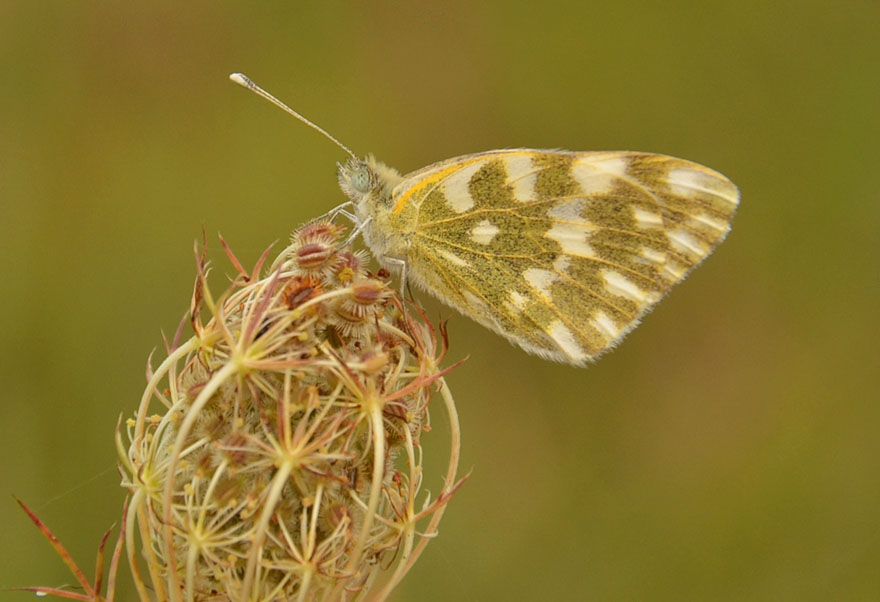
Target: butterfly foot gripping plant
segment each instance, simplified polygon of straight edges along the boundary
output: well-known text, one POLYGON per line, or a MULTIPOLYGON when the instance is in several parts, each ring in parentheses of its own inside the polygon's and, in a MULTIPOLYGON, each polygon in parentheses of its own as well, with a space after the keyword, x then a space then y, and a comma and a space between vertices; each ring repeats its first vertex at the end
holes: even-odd
POLYGON ((249 275, 226 246, 239 275, 226 292, 217 299, 208 291, 206 258, 197 255, 198 273, 191 309, 192 338, 181 343, 179 331, 159 368, 148 370, 148 384, 136 412, 116 438, 130 500, 124 511, 123 530, 113 558, 106 599, 101 592, 102 541, 95 585, 89 584, 60 543, 32 512, 24 508, 79 579, 84 594, 49 588, 27 588, 42 593, 83 600, 111 600, 123 538, 140 601, 256 601, 381 600, 398 584, 436 530, 448 500, 457 487, 459 432, 454 403, 439 366, 446 349, 445 332, 437 332, 418 310, 403 322, 402 303, 382 277, 367 273, 362 254, 338 249, 341 228, 323 220, 302 227, 265 276, 260 274, 266 253, 249 275), (438 391, 449 418, 451 440, 447 471, 435 499, 423 492, 421 435, 430 430, 429 400, 438 391))

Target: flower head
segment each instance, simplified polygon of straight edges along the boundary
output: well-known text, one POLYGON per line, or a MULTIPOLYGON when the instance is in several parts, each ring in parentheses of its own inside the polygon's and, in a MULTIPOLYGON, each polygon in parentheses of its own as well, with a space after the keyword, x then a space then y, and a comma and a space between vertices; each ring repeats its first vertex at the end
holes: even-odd
POLYGON ((124 484, 132 493, 126 549, 142 599, 255 601, 314 600, 383 599, 406 573, 434 531, 450 496, 457 486, 458 434, 454 405, 439 365, 445 350, 445 332, 438 333, 418 310, 407 312, 385 279, 367 272, 363 255, 338 248, 342 229, 328 221, 315 221, 299 229, 266 275, 259 275, 265 254, 251 275, 226 248, 240 274, 227 291, 215 299, 207 286, 207 262, 200 256, 191 315, 194 337, 169 345, 169 355, 150 376, 139 410, 127 423, 127 444, 116 438, 126 474, 124 484), (452 441, 448 469, 436 500, 422 494, 421 437, 430 427, 429 401, 438 390, 450 417, 452 441), (145 576, 135 553, 142 550, 145 576))

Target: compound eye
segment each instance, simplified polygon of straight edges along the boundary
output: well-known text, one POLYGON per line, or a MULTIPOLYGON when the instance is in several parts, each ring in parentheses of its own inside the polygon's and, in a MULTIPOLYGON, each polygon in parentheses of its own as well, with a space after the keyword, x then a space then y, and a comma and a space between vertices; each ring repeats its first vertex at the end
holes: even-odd
POLYGON ((357 192, 364 193, 369 192, 372 187, 372 174, 370 169, 367 166, 363 165, 357 168, 352 174, 351 179, 351 185, 357 192))

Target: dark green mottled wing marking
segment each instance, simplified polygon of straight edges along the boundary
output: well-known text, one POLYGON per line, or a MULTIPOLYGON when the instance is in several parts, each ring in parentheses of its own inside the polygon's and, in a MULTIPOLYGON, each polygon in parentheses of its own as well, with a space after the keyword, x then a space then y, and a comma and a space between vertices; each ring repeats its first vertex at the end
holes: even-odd
POLYGON ((580 365, 617 343, 671 286, 680 280, 724 239, 740 197, 737 188, 723 175, 694 163, 662 155, 628 152, 579 153, 555 151, 515 150, 491 152, 453 159, 405 177, 402 187, 415 180, 443 175, 408 200, 419 210, 407 255, 410 276, 437 297, 533 353, 580 365))

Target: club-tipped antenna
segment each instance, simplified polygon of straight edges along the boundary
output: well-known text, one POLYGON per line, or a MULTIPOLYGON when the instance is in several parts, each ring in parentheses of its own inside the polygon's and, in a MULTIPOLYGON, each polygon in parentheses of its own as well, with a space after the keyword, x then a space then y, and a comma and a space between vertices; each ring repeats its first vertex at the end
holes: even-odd
POLYGON ((347 147, 321 127, 303 116, 275 97, 256 84, 249 78, 241 73, 232 73, 229 77, 232 81, 253 92, 296 118, 325 136, 341 148, 353 158, 357 160, 357 156, 347 147))

